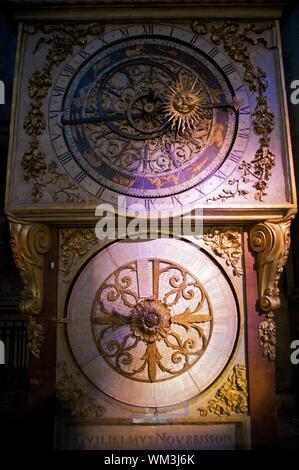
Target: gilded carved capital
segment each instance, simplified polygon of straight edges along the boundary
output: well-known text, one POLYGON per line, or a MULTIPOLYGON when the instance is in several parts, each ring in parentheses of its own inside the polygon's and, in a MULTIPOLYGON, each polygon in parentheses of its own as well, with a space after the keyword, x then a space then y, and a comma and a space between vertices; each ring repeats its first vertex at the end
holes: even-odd
POLYGON ((49 251, 51 242, 50 231, 46 225, 40 224, 28 224, 16 219, 12 216, 8 216, 10 227, 10 241, 13 254, 14 260, 21 276, 24 287, 24 298, 21 302, 19 307, 22 312, 31 315, 35 315, 40 313, 43 305, 44 283, 44 278, 43 274, 44 268, 44 255, 49 251))

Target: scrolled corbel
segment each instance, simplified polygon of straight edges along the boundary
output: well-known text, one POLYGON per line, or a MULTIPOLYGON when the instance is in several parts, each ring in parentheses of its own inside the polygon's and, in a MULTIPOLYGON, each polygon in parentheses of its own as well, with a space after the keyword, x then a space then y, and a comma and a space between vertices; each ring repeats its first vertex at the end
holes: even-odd
POLYGON ((255 265, 258 277, 258 300, 257 304, 261 315, 266 315, 259 327, 260 344, 263 349, 263 354, 271 360, 275 360, 276 334, 276 328, 274 320, 274 311, 280 307, 280 301, 279 280, 282 272, 287 261, 290 247, 290 230, 291 222, 295 215, 295 212, 291 211, 285 218, 270 220, 257 224, 251 228, 249 239, 249 243, 252 250, 256 256, 256 261, 255 265))
POLYGON ((23 294, 23 298, 20 303, 19 307, 22 313, 29 315, 28 330, 29 338, 28 345, 29 349, 34 356, 39 358, 41 345, 44 338, 43 326, 37 323, 34 317, 40 313, 43 307, 44 293, 44 255, 49 251, 51 244, 51 236, 49 228, 43 224, 30 224, 22 221, 9 214, 8 217, 10 229, 10 242, 14 260, 21 277, 24 288, 23 294), (34 340, 37 336, 39 341, 34 340), (33 335, 33 329, 36 334, 33 335), (39 332, 38 336, 36 332, 39 332))
POLYGON ((50 230, 46 225, 40 224, 27 224, 11 216, 8 217, 10 228, 10 242, 15 263, 19 271, 24 287, 24 297, 19 306, 20 310, 25 314, 36 315, 40 313, 43 305, 44 281, 44 255, 49 251, 51 242, 50 230))

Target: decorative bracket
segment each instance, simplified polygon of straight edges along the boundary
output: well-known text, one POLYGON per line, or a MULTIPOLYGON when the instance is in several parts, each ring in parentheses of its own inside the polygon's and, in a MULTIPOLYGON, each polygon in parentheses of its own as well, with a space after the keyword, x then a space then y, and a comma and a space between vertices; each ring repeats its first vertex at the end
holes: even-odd
POLYGON ((284 218, 275 220, 269 220, 256 225, 251 229, 249 239, 250 246, 256 254, 256 267, 258 275, 258 307, 261 313, 266 315, 266 319, 262 321, 259 327, 260 343, 264 351, 264 356, 268 356, 270 360, 275 360, 275 348, 276 344, 275 335, 276 331, 273 312, 280 307, 280 302, 279 279, 286 263, 290 247, 290 228, 292 219, 295 217, 295 211, 290 211, 288 215, 284 218))
POLYGON ((51 242, 50 230, 46 225, 40 224, 28 224, 21 221, 9 214, 8 217, 10 228, 10 242, 15 263, 18 269, 24 286, 23 299, 20 303, 19 307, 22 312, 29 315, 28 332, 28 347, 30 351, 35 357, 39 358, 41 345, 44 338, 44 331, 43 326, 39 324, 34 320, 34 316, 40 313, 43 305, 44 287, 44 255, 49 251, 51 242))
POLYGON ((10 233, 10 241, 15 263, 18 269, 25 289, 24 298, 21 302, 19 307, 22 312, 31 315, 35 315, 40 313, 43 305, 44 281, 43 271, 44 267, 44 255, 49 251, 51 242, 50 231, 46 225, 40 224, 26 224, 9 215, 10 233))

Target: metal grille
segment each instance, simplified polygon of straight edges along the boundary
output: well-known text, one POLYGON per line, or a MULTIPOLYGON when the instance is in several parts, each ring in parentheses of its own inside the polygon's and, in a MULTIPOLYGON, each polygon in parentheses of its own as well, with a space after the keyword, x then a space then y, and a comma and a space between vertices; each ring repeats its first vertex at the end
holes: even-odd
POLYGON ((5 349, 5 365, 0 365, 0 390, 19 391, 26 389, 28 381, 28 373, 29 353, 27 347, 27 320, 0 319, 0 340, 4 341, 5 349))

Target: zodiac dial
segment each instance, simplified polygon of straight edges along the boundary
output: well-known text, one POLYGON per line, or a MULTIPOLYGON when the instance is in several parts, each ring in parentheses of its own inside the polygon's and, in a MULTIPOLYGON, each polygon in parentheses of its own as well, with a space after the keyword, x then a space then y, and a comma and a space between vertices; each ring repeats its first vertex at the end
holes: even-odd
POLYGON ((238 330, 238 312, 232 291, 225 277, 217 265, 201 251, 184 241, 160 239, 141 243, 125 242, 115 243, 95 256, 82 271, 74 285, 68 306, 68 334, 70 345, 78 365, 95 386, 114 398, 132 404, 146 406, 167 406, 190 398, 206 389, 219 375, 227 363, 234 348, 238 330))
POLYGON ((197 48, 187 32, 174 27, 154 26, 148 31, 146 27, 136 26, 122 30, 111 31, 101 39, 93 40, 87 48, 74 55, 59 77, 53 91, 50 105, 49 126, 54 148, 61 163, 74 180, 94 196, 111 202, 113 194, 125 194, 132 201, 144 203, 151 201, 166 207, 175 200, 181 205, 195 202, 225 180, 240 161, 248 140, 250 128, 249 119, 250 109, 245 88, 238 73, 231 64, 222 65, 228 60, 216 49, 209 49, 210 45, 203 39, 197 48))

